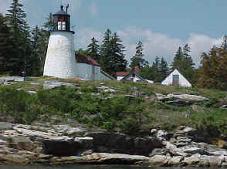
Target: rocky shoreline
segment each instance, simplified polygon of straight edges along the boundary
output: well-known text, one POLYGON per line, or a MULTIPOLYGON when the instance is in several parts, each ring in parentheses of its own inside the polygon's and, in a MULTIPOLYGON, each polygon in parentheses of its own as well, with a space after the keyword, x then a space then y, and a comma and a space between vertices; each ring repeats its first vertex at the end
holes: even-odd
POLYGON ((74 127, 67 125, 48 125, 44 124, 26 125, 1 122, 0 125, 0 164, 18 164, 22 165, 35 164, 51 164, 55 165, 60 164, 134 164, 150 166, 190 166, 213 167, 227 167, 227 156, 226 143, 223 139, 223 149, 213 145, 201 142, 197 142, 198 133, 195 129, 188 127, 180 127, 171 134, 161 130, 156 129, 152 129, 150 136, 144 137, 133 137, 118 133, 109 133, 105 131, 92 131, 80 126, 74 127))

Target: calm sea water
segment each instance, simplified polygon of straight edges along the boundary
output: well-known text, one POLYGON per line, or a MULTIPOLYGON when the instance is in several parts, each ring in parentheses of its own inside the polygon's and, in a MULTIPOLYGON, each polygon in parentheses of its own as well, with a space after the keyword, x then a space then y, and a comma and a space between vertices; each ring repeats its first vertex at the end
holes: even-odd
MULTIPOLYGON (((149 168, 145 167, 129 166, 108 166, 110 165, 106 166, 105 165, 101 166, 88 166, 82 165, 84 166, 75 165, 71 166, 67 165, 68 166, 0 166, 0 169, 161 169, 159 168, 149 168)), ((167 169, 181 169, 179 168, 164 168, 167 169)), ((191 168, 183 168, 186 169, 193 169, 191 168)))

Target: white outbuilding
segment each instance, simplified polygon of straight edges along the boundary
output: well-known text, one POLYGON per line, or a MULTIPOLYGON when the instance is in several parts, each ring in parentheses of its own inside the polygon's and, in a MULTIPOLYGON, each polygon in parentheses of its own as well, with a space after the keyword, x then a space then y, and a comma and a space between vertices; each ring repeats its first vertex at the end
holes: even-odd
POLYGON ((176 69, 165 78, 166 79, 162 81, 161 84, 164 85, 170 85, 184 87, 192 87, 192 85, 180 72, 176 69))

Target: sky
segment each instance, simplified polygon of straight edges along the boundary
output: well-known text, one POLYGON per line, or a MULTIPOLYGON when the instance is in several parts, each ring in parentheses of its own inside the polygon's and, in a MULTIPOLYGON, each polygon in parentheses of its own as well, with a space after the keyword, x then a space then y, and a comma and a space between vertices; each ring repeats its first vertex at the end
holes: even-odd
MULTIPOLYGON (((107 28, 111 29, 113 32, 117 32, 126 47, 126 58, 129 60, 135 52, 136 43, 140 40, 144 43, 144 47, 145 59, 152 63, 156 56, 163 56, 170 64, 178 47, 188 43, 191 47, 191 54, 196 65, 199 65, 200 61, 200 56, 202 52, 208 52, 212 46, 221 44, 223 37, 227 32, 227 22, 226 18, 227 4, 227 0, 20 0, 22 3, 27 14, 27 20, 31 26, 39 25, 41 26, 50 12, 54 13, 59 10, 61 4, 70 4, 71 24, 75 32, 75 48, 86 48, 92 37, 94 37, 100 41, 102 40, 103 34, 107 28)), ((10 5, 11 0, 0 0, 0 12, 5 14, 10 5)))

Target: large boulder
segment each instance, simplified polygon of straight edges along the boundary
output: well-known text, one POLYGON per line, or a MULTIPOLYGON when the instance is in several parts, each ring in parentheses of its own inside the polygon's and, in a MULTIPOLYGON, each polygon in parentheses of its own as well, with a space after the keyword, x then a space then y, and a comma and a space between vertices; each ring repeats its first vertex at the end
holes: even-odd
POLYGON ((11 130, 13 128, 13 124, 12 123, 4 122, 0 122, 0 131, 7 130, 11 130))
POLYGON ((30 139, 30 138, 23 136, 16 136, 8 138, 8 143, 10 148, 11 147, 15 149, 20 150, 33 151, 36 147, 36 146, 30 139))
POLYGON ((185 157, 183 161, 182 162, 184 165, 195 166, 199 164, 201 155, 199 154, 195 154, 189 157, 185 157))
POLYGON ((167 165, 169 160, 170 160, 171 157, 163 155, 155 155, 151 157, 149 161, 150 165, 152 166, 156 165, 154 166, 166 166, 167 165))
POLYGON ((83 152, 93 147, 93 138, 87 137, 83 138, 76 138, 73 140, 44 140, 42 141, 43 145, 43 150, 45 154, 50 154, 56 156, 74 156, 79 155, 83 152))
POLYGON ((208 98, 202 96, 187 94, 172 94, 164 95, 157 93, 156 96, 159 101, 161 101, 165 102, 169 104, 180 106, 189 105, 196 103, 207 101, 208 101, 208 98))
POLYGON ((181 156, 173 156, 173 157, 169 159, 168 164, 168 166, 178 166, 182 163, 180 162, 185 158, 181 156))
POLYGON ((221 156, 210 156, 208 157, 209 165, 212 166, 217 166, 215 167, 220 166, 221 166, 222 162, 224 162, 224 158, 221 156))
POLYGON ((135 155, 122 154, 118 154, 100 153, 93 153, 93 154, 85 156, 80 157, 76 156, 62 157, 54 157, 50 160, 51 164, 91 164, 126 164, 131 165, 142 162, 146 162, 150 159, 148 157, 135 155))
POLYGON ((131 154, 144 155, 149 155, 152 151, 155 148, 159 148, 163 147, 163 145, 161 141, 155 138, 149 137, 144 138, 136 137, 131 137, 124 134, 113 133, 99 132, 92 132, 94 133, 89 133, 85 135, 94 138, 94 146, 93 148, 95 152, 117 153, 131 154))
POLYGON ((52 89, 60 87, 74 87, 76 86, 71 83, 62 82, 54 80, 49 80, 51 81, 45 81, 43 85, 43 89, 48 90, 48 89, 52 89))

